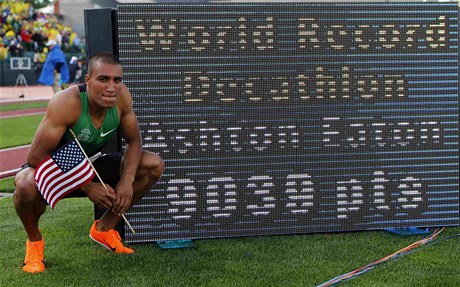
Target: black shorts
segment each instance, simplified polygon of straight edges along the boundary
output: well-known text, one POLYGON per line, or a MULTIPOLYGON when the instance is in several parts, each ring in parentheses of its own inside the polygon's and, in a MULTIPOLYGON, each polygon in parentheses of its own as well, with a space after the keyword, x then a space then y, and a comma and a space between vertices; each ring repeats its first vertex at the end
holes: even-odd
MULTIPOLYGON (((110 185, 113 189, 120 179, 120 168, 123 152, 113 152, 104 154, 99 157, 92 163, 97 172, 105 184, 110 185)), ((86 197, 85 193, 77 189, 69 194, 62 198, 81 197, 86 197)), ((95 175, 92 180, 94 182, 100 182, 99 178, 95 175)), ((24 164, 21 169, 21 170, 30 166, 28 164, 24 164)))

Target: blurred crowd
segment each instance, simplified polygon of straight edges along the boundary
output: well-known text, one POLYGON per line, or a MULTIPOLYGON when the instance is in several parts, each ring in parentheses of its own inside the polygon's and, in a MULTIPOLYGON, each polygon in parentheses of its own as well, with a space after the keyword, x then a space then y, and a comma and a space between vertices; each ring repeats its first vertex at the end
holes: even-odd
POLYGON ((58 91, 65 83, 78 83, 84 63, 80 56, 84 53, 78 35, 70 26, 65 24, 62 17, 58 15, 46 14, 35 10, 31 3, 26 0, 0 0, 0 61, 13 57, 27 57, 31 58, 35 75, 39 83, 47 85, 54 85, 58 91), (73 55, 67 64, 66 54, 73 55))
POLYGON ((24 56, 24 52, 33 52, 37 54, 37 57, 46 58, 47 50, 46 44, 48 40, 55 40, 61 48, 64 53, 81 53, 80 39, 70 26, 64 24, 63 19, 59 16, 47 14, 35 10, 29 1, 25 0, 2 0, 0 4, 0 60, 10 57, 20 57, 24 56))

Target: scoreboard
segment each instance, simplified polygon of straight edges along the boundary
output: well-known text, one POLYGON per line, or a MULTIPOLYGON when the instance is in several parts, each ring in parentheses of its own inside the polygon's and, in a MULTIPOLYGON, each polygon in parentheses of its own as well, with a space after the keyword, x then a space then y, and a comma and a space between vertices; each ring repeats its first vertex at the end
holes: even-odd
POLYGON ((118 6, 118 52, 124 68, 124 81, 132 92, 134 109, 140 124, 144 148, 157 153, 165 160, 166 170, 163 177, 144 198, 126 214, 136 233, 125 232, 126 242, 145 242, 149 241, 385 229, 392 227, 419 227, 459 225, 459 113, 458 109, 459 87, 459 16, 457 3, 173 3, 167 4, 122 4, 118 6))

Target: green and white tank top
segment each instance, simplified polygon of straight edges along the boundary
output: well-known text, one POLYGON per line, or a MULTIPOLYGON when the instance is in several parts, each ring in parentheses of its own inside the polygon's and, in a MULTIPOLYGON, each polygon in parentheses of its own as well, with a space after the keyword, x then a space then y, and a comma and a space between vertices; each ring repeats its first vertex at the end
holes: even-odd
MULTIPOLYGON (((86 91, 86 85, 79 85, 80 93, 80 97, 82 105, 81 113, 79 118, 75 124, 71 128, 77 137, 78 141, 89 156, 99 152, 116 132, 118 126, 120 122, 116 106, 108 109, 100 129, 96 129, 93 124, 89 112, 89 108, 88 99, 86 91)), ((64 137, 67 142, 72 140, 73 136, 69 130, 66 130, 64 137)))

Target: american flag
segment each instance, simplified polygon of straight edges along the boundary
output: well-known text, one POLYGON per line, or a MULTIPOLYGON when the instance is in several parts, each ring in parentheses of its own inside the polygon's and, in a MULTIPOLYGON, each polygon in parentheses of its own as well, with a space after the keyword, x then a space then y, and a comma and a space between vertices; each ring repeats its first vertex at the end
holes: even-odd
POLYGON ((68 143, 45 158, 36 168, 34 176, 38 189, 44 198, 53 209, 55 204, 62 198, 91 180, 95 174, 89 162, 80 148, 74 140, 73 140, 68 143))

